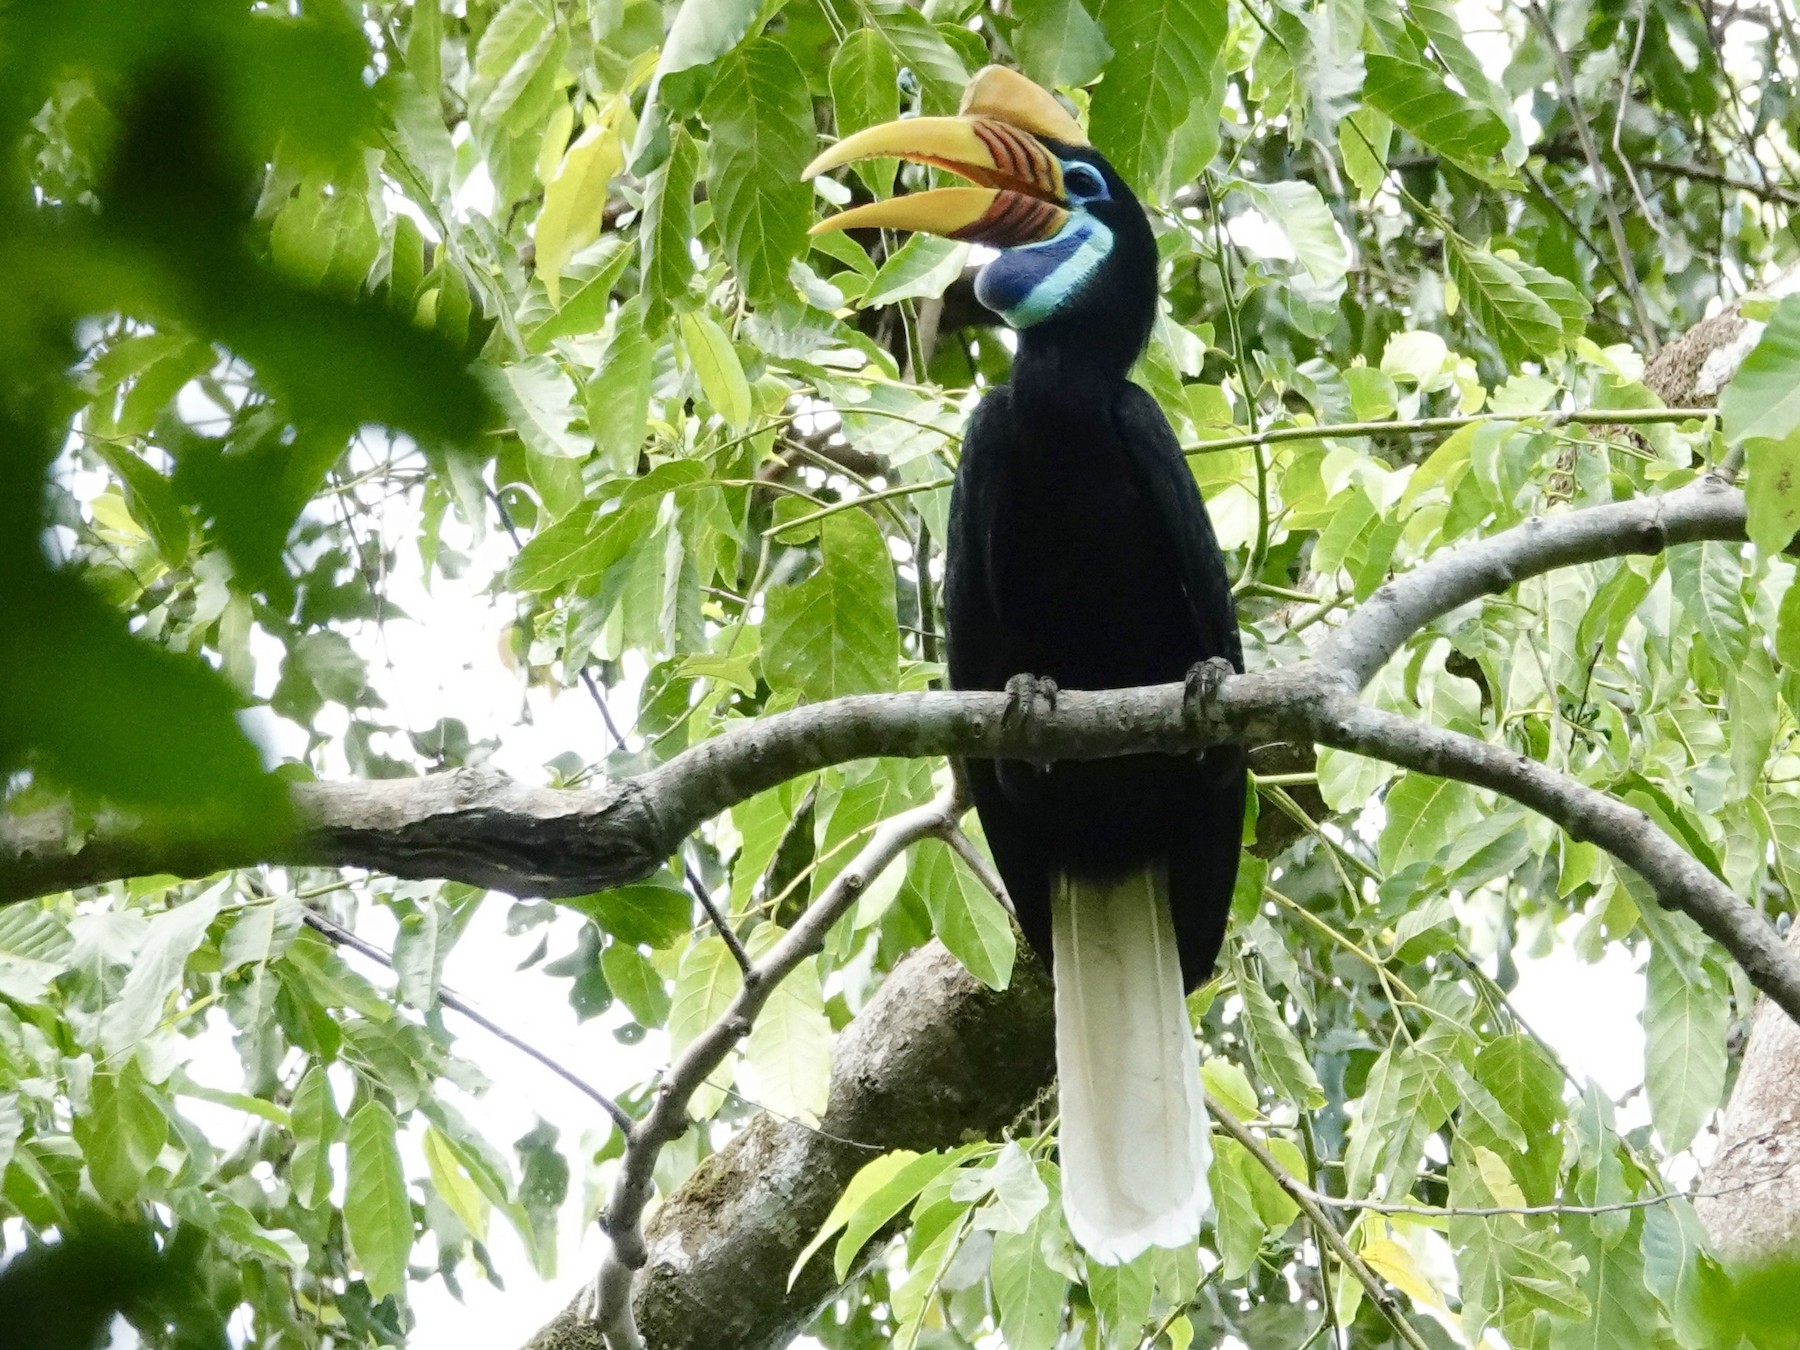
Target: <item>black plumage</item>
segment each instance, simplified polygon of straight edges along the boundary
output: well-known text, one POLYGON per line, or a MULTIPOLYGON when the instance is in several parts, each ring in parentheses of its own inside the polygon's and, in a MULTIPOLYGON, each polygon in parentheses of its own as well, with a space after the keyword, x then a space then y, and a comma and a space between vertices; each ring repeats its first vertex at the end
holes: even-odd
MULTIPOLYGON (((985 396, 966 430, 952 501, 945 601, 950 681, 958 689, 1000 689, 1024 672, 1072 689, 1102 689, 1179 681, 1198 663, 1220 656, 1241 672, 1242 656, 1226 563, 1174 432, 1153 398, 1127 376, 1148 338, 1156 307, 1156 246, 1142 208, 1120 178, 1091 150, 1051 144, 1060 158, 1091 163, 1106 177, 1110 197, 1087 207, 1113 231, 1112 250, 1090 278, 1053 317, 1021 331, 1011 379, 985 396)), ((1237 871, 1246 779, 1243 750, 1225 745, 1200 756, 1146 755, 1048 765, 974 759, 965 765, 982 825, 1027 937, 1046 962, 1051 959, 1049 886, 1056 870, 1103 880, 1164 857, 1184 981, 1189 989, 1211 973, 1222 939, 1237 871)))
MULTIPOLYGON (((1155 241, 1143 209, 1054 96, 1011 71, 991 66, 970 81, 958 117, 905 119, 853 133, 814 160, 807 173, 890 154, 952 170, 973 186, 936 188, 852 207, 816 228, 914 228, 1000 247, 977 281, 977 297, 1020 333, 1011 379, 984 398, 966 431, 951 512, 946 603, 950 680, 959 689, 1016 689, 1017 713, 1036 709, 1040 682, 1091 690, 1177 681, 1211 658, 1242 666, 1226 564, 1173 432, 1154 400, 1127 377, 1148 339, 1158 306, 1155 241)), ((1063 1209, 1072 1234, 1094 1262, 1128 1262, 1152 1246, 1184 1247, 1196 1238, 1210 1203, 1210 1142, 1197 1050, 1183 994, 1212 970, 1227 921, 1237 868, 1246 781, 1241 749, 1222 746, 1204 753, 1050 763, 971 761, 965 767, 986 835, 1026 935, 1055 973, 1063 1209)))

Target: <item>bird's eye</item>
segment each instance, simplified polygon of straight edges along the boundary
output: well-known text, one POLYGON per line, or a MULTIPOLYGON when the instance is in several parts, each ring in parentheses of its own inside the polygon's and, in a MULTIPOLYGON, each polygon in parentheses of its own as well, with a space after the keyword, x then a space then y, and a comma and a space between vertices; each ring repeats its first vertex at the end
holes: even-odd
POLYGON ((1089 200, 1106 197, 1107 192, 1104 180, 1098 171, 1088 164, 1077 162, 1064 166, 1064 188, 1072 200, 1089 200))

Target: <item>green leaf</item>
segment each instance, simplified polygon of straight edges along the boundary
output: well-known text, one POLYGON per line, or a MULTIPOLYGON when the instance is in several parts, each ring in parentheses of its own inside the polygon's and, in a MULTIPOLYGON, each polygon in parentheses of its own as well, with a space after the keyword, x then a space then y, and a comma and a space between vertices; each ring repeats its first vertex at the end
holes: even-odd
POLYGON ((513 428, 530 449, 551 457, 582 458, 593 452, 593 439, 575 428, 575 386, 559 364, 550 356, 537 356, 500 368, 489 385, 513 428))
POLYGON ((1151 1248, 1128 1263, 1110 1266, 1090 1264, 1086 1272, 1089 1295, 1100 1318, 1103 1332, 1102 1345, 1108 1350, 1136 1350, 1142 1340, 1144 1325, 1149 1317, 1155 1290, 1155 1267, 1171 1249, 1151 1248))
POLYGON ((1687 1148, 1722 1099, 1728 1063, 1726 1033, 1730 1018, 1729 982, 1710 960, 1699 961, 1700 980, 1682 969, 1661 942, 1651 944, 1644 1018, 1646 1037, 1645 1075, 1652 1120, 1669 1153, 1687 1148))
MULTIPOLYGON (((818 961, 810 958, 799 965, 775 987, 744 1044, 745 1067, 751 1093, 758 1105, 780 1116, 815 1123, 824 1112, 829 1094, 832 1058, 832 1027, 825 1013, 818 961)), ((775 925, 763 924, 754 931, 749 951, 758 960, 786 933, 775 925)))
POLYGON ((1224 0, 1102 0, 1097 16, 1115 53, 1104 80, 1095 91, 1090 107, 1090 133, 1095 144, 1140 197, 1154 202, 1167 195, 1166 173, 1175 132, 1186 123, 1196 102, 1208 95, 1208 86, 1215 73, 1215 57, 1225 46, 1228 24, 1224 0))
POLYGON ((876 20, 881 31, 897 50, 900 65, 911 71, 920 86, 920 112, 928 115, 949 114, 956 111, 964 87, 970 77, 970 69, 956 49, 946 39, 946 34, 903 0, 874 0, 864 8, 876 20))
POLYGON ((1371 52, 1366 57, 1364 100, 1426 146, 1481 174, 1488 173, 1491 159, 1508 144, 1509 134, 1504 122, 1492 111, 1451 90, 1436 69, 1398 56, 1371 52))
POLYGON ((679 323, 684 348, 694 368, 703 393, 715 412, 734 430, 743 430, 749 423, 752 412, 750 390, 733 344, 720 326, 706 314, 696 311, 681 315, 679 323))
POLYGON ((1779 300, 1760 338, 1718 397, 1723 432, 1729 444, 1741 444, 1753 438, 1785 440, 1800 427, 1800 296, 1788 296, 1779 300))
POLYGON ((597 374, 585 385, 582 395, 588 423, 601 462, 621 475, 635 470, 646 433, 655 352, 641 298, 633 297, 614 315, 612 335, 601 358, 597 374))
POLYGON ((647 959, 633 946, 614 941, 607 946, 601 957, 601 967, 608 985, 641 1026, 660 1027, 669 1014, 671 1003, 669 991, 664 981, 647 959))
POLYGON ((1417 1046, 1394 1043, 1372 1067, 1351 1130, 1345 1158, 1346 1189, 1351 1196, 1368 1195, 1378 1175, 1386 1176, 1379 1190, 1381 1199, 1391 1199, 1411 1188, 1423 1151, 1425 1136, 1445 1123, 1454 1104, 1454 1086, 1445 1070, 1443 1058, 1417 1046))
POLYGON ((1471 316, 1498 347, 1510 365, 1538 356, 1552 357, 1563 345, 1564 331, 1562 316, 1528 286, 1520 272, 1510 263, 1448 231, 1446 235, 1446 262, 1471 316))
POLYGON ((1408 772, 1391 786, 1384 801, 1388 821, 1382 832, 1379 851, 1382 870, 1390 875, 1417 861, 1430 861, 1459 831, 1474 821, 1478 812, 1469 787, 1461 782, 1408 772))
POLYGON ((731 50, 748 35, 760 10, 760 0, 682 0, 662 47, 657 73, 662 76, 709 64, 731 50))
MULTIPOLYGON (((0 587, 9 605, 6 659, 0 663, 0 771, 18 767, 26 746, 34 752, 33 770, 50 782, 158 815, 177 807, 183 836, 197 841, 210 834, 256 848, 269 846, 287 830, 292 813, 285 788, 263 770, 261 756, 235 720, 240 698, 225 679, 194 658, 160 649, 127 633, 123 618, 73 577, 22 561, 19 567, 0 559, 0 587)), ((36 491, 13 483, 0 467, 0 493, 36 491)))
POLYGON ((1708 1254, 1708 1239, 1690 1201, 1678 1197, 1668 1203, 1645 1208, 1641 1245, 1647 1285, 1668 1313, 1671 1324, 1682 1345, 1700 1347, 1709 1344, 1703 1299, 1701 1259, 1708 1254))
POLYGON ((414 1240, 413 1216, 396 1139, 397 1124, 389 1109, 378 1100, 369 1099, 349 1118, 346 1186, 343 1213, 351 1248, 360 1264, 371 1294, 377 1299, 400 1294, 405 1289, 407 1260, 414 1240))
POLYGON ((792 296, 787 267, 805 248, 812 190, 799 176, 817 146, 806 76, 785 47, 771 39, 759 39, 744 46, 721 63, 702 112, 712 132, 709 148, 708 186, 715 222, 739 284, 754 303, 773 303, 792 296))
POLYGON ((401 918, 393 949, 393 964, 402 997, 415 1007, 427 1011, 436 1006, 445 961, 458 934, 453 916, 441 899, 433 898, 419 903, 418 907, 401 918))
POLYGON ((770 590, 762 633, 764 673, 773 690, 792 693, 807 701, 821 701, 847 694, 891 690, 897 678, 899 650, 893 565, 879 527, 861 510, 840 511, 820 522, 820 567, 804 581, 770 590))
POLYGON ((651 881, 616 888, 566 902, 617 939, 630 944, 642 944, 657 948, 670 948, 693 928, 694 900, 680 885, 651 881))
POLYGON ((1052 1350, 1061 1330, 1068 1278, 1046 1261, 1043 1251, 1044 1232, 1053 1222, 1046 1215, 1021 1232, 1000 1232, 994 1240, 989 1276, 1001 1334, 1008 1350, 1052 1350))
POLYGON ((915 846, 909 869, 909 882, 924 901, 938 939, 978 979, 993 989, 1004 989, 1009 984, 1016 952, 1016 941, 1010 921, 999 904, 948 845, 931 839, 915 846))
POLYGON ((0 1091, 0 1175, 11 1162, 24 1129, 24 1118, 20 1094, 15 1091, 0 1091))
POLYGON ((118 995, 107 1004, 99 1025, 100 1044, 109 1056, 125 1055, 154 1032, 163 1020, 168 1002, 182 988, 187 962, 201 943, 220 906, 217 891, 208 891, 192 901, 152 917, 118 995))
MULTIPOLYGON (((893 45, 876 29, 863 27, 849 33, 833 56, 828 75, 834 110, 836 130, 840 139, 863 129, 897 119, 900 113, 898 65, 893 45)), ((897 160, 877 159, 855 163, 854 170, 875 196, 886 196, 892 191, 897 160)))
POLYGON ((1366 198, 1372 197, 1386 179, 1387 157, 1392 135, 1392 122, 1386 115, 1371 107, 1359 107, 1339 124, 1337 138, 1346 171, 1361 195, 1366 198))
POLYGON ((1512 121, 1509 95, 1488 74, 1481 61, 1469 47, 1464 37, 1465 23, 1450 0, 1407 0, 1406 14, 1429 37, 1432 50, 1449 69, 1465 92, 1488 107, 1508 125, 1509 135, 1516 137, 1518 132, 1512 121))
POLYGON ((936 299, 962 274, 970 251, 969 245, 924 234, 915 234, 887 258, 859 303, 860 308, 876 308, 911 298, 936 299))
POLYGON ((1665 555, 1674 598, 1681 604, 1693 629, 1720 672, 1730 672, 1742 663, 1750 638, 1749 623, 1742 592, 1743 571, 1739 545, 1718 541, 1705 541, 1671 548, 1665 555))
POLYGON ((610 181, 624 165, 624 148, 620 139, 620 121, 630 113, 624 99, 615 95, 567 149, 557 169, 545 185, 543 208, 534 226, 535 272, 544 285, 552 306, 560 305, 561 274, 572 256, 598 239, 610 181))
POLYGON ((1745 490, 1748 506, 1748 532, 1752 543, 1765 555, 1774 556, 1784 550, 1800 530, 1800 425, 1783 438, 1751 437, 1744 442, 1748 468, 1745 490))
POLYGON ((1283 1098, 1307 1110, 1317 1110, 1326 1104, 1325 1092, 1297 1037, 1284 1019, 1278 1006, 1259 980, 1250 975, 1240 953, 1233 952, 1232 965, 1236 988, 1244 1004, 1243 1021, 1253 1061, 1261 1078, 1283 1098))
POLYGON ((1011 7, 1015 22, 1010 41, 1020 69, 1035 82, 1046 87, 1087 85, 1097 78, 1113 54, 1101 28, 1080 0, 1015 0, 1011 7))
MULTIPOLYGON (((1592 1225, 1574 1224, 1568 1231, 1576 1261, 1585 1261, 1587 1268, 1579 1284, 1589 1306, 1587 1315, 1552 1322, 1551 1350, 1643 1350, 1647 1329, 1658 1325, 1657 1308, 1645 1283, 1644 1259, 1638 1241, 1628 1240, 1606 1245, 1592 1225)), ((1642 1218, 1635 1218, 1634 1226, 1642 1225, 1642 1218)))
POLYGON ((169 480, 126 448, 101 444, 98 448, 101 455, 119 476, 125 488, 126 503, 132 515, 151 538, 164 561, 172 568, 181 567, 186 560, 193 536, 190 524, 169 480))
POLYGON ((428 1125, 424 1133, 422 1147, 434 1191, 458 1218, 472 1237, 484 1241, 486 1234, 489 1202, 462 1164, 450 1141, 434 1126, 428 1125))
MULTIPOLYGON (((1591 1307, 1574 1280, 1585 1270, 1585 1262, 1575 1256, 1568 1243, 1541 1220, 1526 1221, 1511 1215, 1492 1217, 1457 1216, 1449 1219, 1449 1233, 1462 1289, 1464 1334, 1477 1342, 1486 1326, 1503 1325, 1511 1334, 1533 1324, 1533 1314, 1540 1311, 1562 1320, 1585 1318, 1591 1307)), ((1524 1198, 1496 1154, 1458 1141, 1453 1147, 1449 1173, 1450 1204, 1460 1208, 1485 1208, 1518 1205, 1524 1198)))
POLYGON ((1216 1240, 1224 1277, 1228 1280, 1240 1279, 1254 1263, 1267 1232, 1267 1225, 1257 1205, 1252 1176, 1260 1167, 1237 1140, 1216 1133, 1213 1137, 1214 1156, 1209 1172, 1209 1184, 1213 1198, 1216 1240))
POLYGON ((1800 669, 1800 580, 1790 583, 1783 596, 1778 612, 1775 639, 1776 654, 1783 667, 1791 670, 1800 669))
POLYGON ((691 249, 694 237, 694 190, 700 167, 699 147, 684 127, 677 125, 673 132, 669 157, 652 175, 646 187, 644 211, 638 232, 643 256, 642 289, 645 317, 650 324, 660 327, 671 307, 683 310, 691 308, 690 282, 695 270, 691 249))
MULTIPOLYGON (((833 1269, 836 1280, 846 1279, 864 1245, 895 1215, 912 1202, 928 1185, 967 1157, 969 1147, 943 1152, 935 1151, 917 1156, 905 1151, 883 1156, 903 1159, 897 1166, 891 1165, 867 1183, 854 1204, 847 1209, 842 1220, 844 1231, 834 1250, 833 1269)), ((854 1184, 839 1203, 851 1198, 854 1184)), ((821 1234, 833 1229, 829 1219, 821 1234)), ((804 1264, 796 1261, 796 1272, 804 1264)))
POLYGON ((801 1251, 790 1270, 788 1285, 790 1289, 814 1254, 840 1229, 844 1230, 834 1252, 834 1276, 840 1283, 846 1278, 866 1242, 895 1215, 912 1202, 929 1183, 962 1160, 968 1151, 967 1147, 946 1153, 935 1151, 923 1154, 903 1149, 885 1153, 865 1165, 853 1176, 817 1233, 801 1251))
POLYGON ((159 1095, 145 1081, 135 1059, 127 1059, 119 1072, 97 1072, 91 1082, 92 1110, 76 1122, 77 1137, 81 1139, 88 1173, 101 1196, 118 1205, 132 1202, 169 1135, 169 1120, 159 1095))
POLYGON ((287 1178, 299 1203, 310 1210, 328 1201, 333 1185, 331 1150, 337 1140, 341 1123, 324 1066, 316 1061, 309 1066, 296 1088, 290 1107, 290 1126, 294 1139, 294 1149, 287 1168, 287 1178))
POLYGON ((1299 261, 1316 286, 1328 288, 1343 282, 1348 264, 1348 254, 1333 217, 1316 187, 1301 181, 1281 181, 1263 185, 1235 179, 1231 187, 1250 198, 1270 221, 1286 234, 1299 261))
POLYGON ((37 1003, 45 994, 51 983, 66 967, 66 959, 73 945, 68 929, 59 918, 46 910, 30 904, 15 904, 0 908, 0 995, 27 1004, 37 1003))
POLYGON ((1011 1141, 1001 1148, 984 1166, 967 1168, 953 1183, 950 1193, 952 1199, 976 1206, 972 1219, 972 1227, 978 1230, 1000 1232, 1024 1232, 1048 1206, 1051 1196, 1037 1166, 1017 1141, 1011 1141))
POLYGON ((717 934, 709 933, 693 944, 683 956, 677 971, 668 1026, 671 1054, 677 1056, 720 1018, 742 986, 741 971, 729 949, 717 934))

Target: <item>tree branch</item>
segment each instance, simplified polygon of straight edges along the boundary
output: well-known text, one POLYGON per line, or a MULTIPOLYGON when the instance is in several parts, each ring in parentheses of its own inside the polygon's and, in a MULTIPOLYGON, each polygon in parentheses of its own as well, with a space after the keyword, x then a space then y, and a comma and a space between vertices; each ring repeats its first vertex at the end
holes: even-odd
POLYGON ((804 961, 820 951, 832 926, 895 859, 920 838, 948 836, 968 805, 953 787, 929 804, 901 812, 879 825, 863 848, 763 959, 745 970, 742 987, 719 1019, 684 1050, 661 1085, 646 1117, 628 1130, 623 1159, 600 1221, 612 1244, 596 1278, 594 1320, 602 1329, 612 1350, 638 1350, 642 1344, 632 1307, 633 1274, 650 1259, 640 1223, 653 1189, 655 1164, 664 1146, 680 1137, 688 1129, 687 1105, 699 1088, 745 1035, 779 983, 804 961))
POLYGON ((520 894, 573 896, 639 879, 653 872, 701 822, 780 782, 851 758, 950 755, 1045 760, 1193 750, 1221 742, 1316 741, 1500 791, 1546 814, 1577 836, 1598 841, 1646 878, 1663 904, 1685 911, 1733 954, 1759 987, 1800 1021, 1800 961, 1783 951, 1766 923, 1641 813, 1497 745, 1428 728, 1362 706, 1355 695, 1412 633, 1464 603, 1557 567, 1704 539, 1742 539, 1746 512, 1740 491, 1708 477, 1672 493, 1534 519, 1483 541, 1447 552, 1383 587, 1307 661, 1228 680, 1201 717, 1188 712, 1179 684, 1100 693, 1066 691, 1054 712, 1011 727, 1001 720, 1007 697, 1001 692, 923 693, 845 698, 747 722, 639 776, 580 794, 528 788, 485 770, 363 784, 301 785, 294 790, 303 828, 287 848, 254 858, 216 844, 146 837, 124 821, 99 822, 72 844, 69 814, 49 812, 0 823, 0 901, 142 872, 203 872, 261 861, 367 867, 411 877, 451 877, 520 894))

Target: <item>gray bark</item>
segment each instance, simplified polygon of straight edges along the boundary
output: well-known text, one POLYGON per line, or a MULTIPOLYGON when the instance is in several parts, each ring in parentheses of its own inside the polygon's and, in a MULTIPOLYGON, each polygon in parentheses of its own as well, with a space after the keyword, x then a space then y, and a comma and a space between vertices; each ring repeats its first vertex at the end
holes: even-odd
MULTIPOLYGON (((1703 1179, 1696 1210, 1721 1258, 1733 1266, 1753 1266, 1779 1259, 1800 1260, 1800 1027, 1766 999, 1759 999, 1735 1084, 1721 1126, 1717 1152, 1703 1179)), ((1800 924, 1795 924, 1788 935, 1788 950, 1800 957, 1800 924)))

